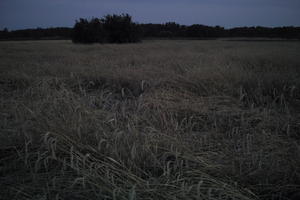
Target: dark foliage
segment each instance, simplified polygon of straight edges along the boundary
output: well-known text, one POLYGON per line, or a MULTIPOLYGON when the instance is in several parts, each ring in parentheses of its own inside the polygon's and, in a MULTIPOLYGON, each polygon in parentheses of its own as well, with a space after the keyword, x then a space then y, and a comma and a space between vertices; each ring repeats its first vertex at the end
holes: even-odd
POLYGON ((186 33, 186 37, 204 38, 219 37, 225 36, 225 32, 223 27, 218 26, 214 27, 207 26, 195 24, 196 25, 192 25, 188 27, 187 26, 186 33))
POLYGON ((300 39, 300 27, 295 27, 291 26, 287 27, 277 27, 273 28, 263 27, 258 26, 256 27, 242 27, 230 29, 227 32, 228 36, 233 37, 261 37, 278 38, 297 39, 295 38, 300 39))
POLYGON ((104 25, 103 20, 97 19, 98 18, 93 18, 93 19, 89 21, 85 19, 80 19, 78 22, 77 20, 73 30, 73 32, 72 39, 74 43, 103 43, 105 40, 106 36, 106 32, 104 29, 104 25))
POLYGON ((108 15, 101 19, 95 18, 90 20, 84 19, 77 21, 73 28, 53 28, 41 29, 43 28, 9 31, 6 29, 0 31, 0 40, 47 39, 71 39, 76 43, 125 43, 138 42, 142 38, 175 38, 200 39, 226 37, 249 37, 255 38, 259 37, 270 38, 300 39, 300 27, 295 27, 291 26, 287 27, 278 27, 272 28, 256 26, 258 27, 241 27, 229 29, 218 26, 208 26, 196 24, 188 26, 178 24, 174 22, 170 22, 163 24, 137 24, 132 22, 132 18, 127 13, 122 15, 108 15))
POLYGON ((158 38, 156 37, 163 38, 174 38, 172 37, 203 39, 208 38, 231 37, 254 37, 277 38, 296 39, 300 39, 300 27, 292 27, 294 26, 286 27, 278 27, 274 28, 262 27, 243 27, 228 29, 223 28, 225 27, 215 26, 216 27, 196 24, 190 26, 180 25, 173 22, 170 22, 165 24, 141 24, 140 28, 142 31, 142 36, 145 38, 158 38))
POLYGON ((85 19, 81 19, 77 21, 74 27, 73 38, 73 42, 78 43, 101 43, 105 42, 112 43, 130 43, 139 41, 138 25, 132 22, 132 18, 127 14, 121 15, 108 15, 101 19, 95 18, 89 21, 85 19))
POLYGON ((139 38, 138 25, 132 22, 132 17, 127 14, 125 15, 120 15, 122 16, 114 15, 109 15, 105 16, 104 20, 104 27, 108 34, 107 35, 107 39, 109 43, 127 43, 138 42, 139 38))
POLYGON ((58 28, 48 28, 44 29, 40 28, 32 29, 26 29, 22 30, 8 31, 6 28, 2 31, 0 31, 0 40, 32 40, 51 39, 70 39, 72 34, 72 28, 56 27, 58 28))

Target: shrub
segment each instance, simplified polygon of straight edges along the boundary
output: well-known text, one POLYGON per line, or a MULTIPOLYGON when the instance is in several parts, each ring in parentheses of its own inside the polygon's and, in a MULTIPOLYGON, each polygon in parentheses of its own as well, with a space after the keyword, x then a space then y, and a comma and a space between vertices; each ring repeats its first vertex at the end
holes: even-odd
POLYGON ((105 38, 105 31, 103 27, 103 23, 100 19, 94 18, 92 20, 88 21, 87 19, 82 19, 82 18, 78 21, 76 21, 76 23, 74 27, 73 36, 72 40, 73 40, 74 43, 100 43, 104 42, 105 38))
POLYGON ((78 22, 77 20, 74 28, 72 41, 75 43, 102 43, 106 42, 111 43, 130 43, 139 41, 139 36, 137 24, 133 23, 131 17, 127 14, 123 14, 121 15, 108 15, 101 19, 95 18, 91 19, 90 21, 86 19, 81 18, 78 22))

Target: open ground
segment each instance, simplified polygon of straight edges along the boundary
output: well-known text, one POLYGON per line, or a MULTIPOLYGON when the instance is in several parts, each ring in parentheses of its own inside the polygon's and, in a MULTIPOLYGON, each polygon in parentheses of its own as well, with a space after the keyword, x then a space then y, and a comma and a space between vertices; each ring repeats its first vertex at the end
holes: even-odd
POLYGON ((0 199, 32 199, 36 200, 53 199, 151 199, 155 200, 166 199, 237 199, 241 200, 264 199, 293 199, 300 187, 300 43, 295 41, 252 42, 238 41, 155 40, 134 44, 76 45, 68 41, 32 41, 0 42, 0 199))

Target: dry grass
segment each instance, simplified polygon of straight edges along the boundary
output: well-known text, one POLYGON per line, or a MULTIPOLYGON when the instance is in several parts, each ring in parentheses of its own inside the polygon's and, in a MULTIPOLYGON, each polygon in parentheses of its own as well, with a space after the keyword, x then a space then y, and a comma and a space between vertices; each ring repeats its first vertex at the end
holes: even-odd
POLYGON ((36 200, 53 199, 136 199, 170 200, 179 199, 233 199, 237 200, 272 199, 284 200, 292 198, 300 188, 299 130, 300 126, 300 44, 296 42, 243 42, 221 41, 147 41, 139 44, 117 45, 75 45, 68 41, 56 41, 34 42, 0 42, 0 199, 32 199, 36 200))

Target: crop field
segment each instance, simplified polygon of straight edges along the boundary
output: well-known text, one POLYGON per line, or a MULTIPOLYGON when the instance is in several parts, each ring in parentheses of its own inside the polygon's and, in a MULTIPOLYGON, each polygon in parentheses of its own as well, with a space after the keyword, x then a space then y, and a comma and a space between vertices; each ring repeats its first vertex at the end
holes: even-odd
POLYGON ((231 41, 213 40, 209 41, 183 40, 149 40, 134 44, 79 45, 68 41, 28 41, 0 42, 0 199, 21 200, 94 200, 227 200, 281 200, 296 199, 300 189, 300 41, 231 41))

